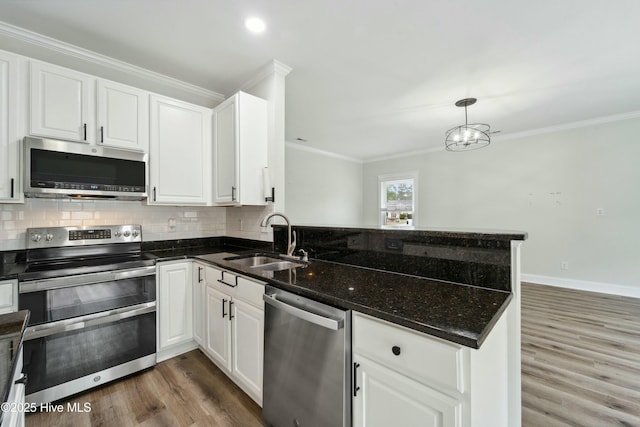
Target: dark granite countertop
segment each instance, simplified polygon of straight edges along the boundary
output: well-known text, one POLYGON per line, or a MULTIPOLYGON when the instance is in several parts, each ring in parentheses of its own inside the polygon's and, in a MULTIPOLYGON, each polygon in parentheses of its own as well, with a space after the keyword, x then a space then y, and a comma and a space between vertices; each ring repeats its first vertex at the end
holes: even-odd
MULTIPOLYGON (((473 348, 478 349, 510 302, 512 297, 509 291, 465 284, 363 266, 349 265, 338 261, 312 259, 308 267, 272 272, 246 269, 224 260, 230 253, 237 254, 274 251, 271 243, 229 238, 210 238, 184 241, 148 242, 143 243, 143 254, 159 261, 192 259, 209 262, 224 268, 267 282, 272 285, 328 304, 365 313, 422 332, 473 348)), ((526 238, 526 234, 512 233, 483 233, 468 231, 463 238, 470 239, 485 237, 502 241, 526 238)), ((0 264, 0 279, 14 279, 25 267, 21 263, 0 264)), ((440 237, 461 237, 460 231, 423 230, 428 234, 435 234, 440 237)))
POLYGON ((0 264, 0 281, 5 280, 12 280, 17 278, 17 275, 23 272, 26 266, 24 263, 19 263, 15 264, 11 263, 12 264, 0 264))
POLYGON ((2 402, 6 402, 12 383, 16 368, 16 358, 19 349, 22 344, 23 334, 29 318, 29 310, 23 310, 17 312, 9 313, 0 315, 0 384, 2 395, 2 402))
POLYGON ((307 267, 273 272, 244 268, 225 260, 231 254, 224 252, 195 256, 196 260, 206 261, 227 269, 267 282, 276 287, 332 305, 361 312, 431 335, 472 348, 479 348, 511 300, 511 293, 455 283, 324 261, 312 260, 307 267))

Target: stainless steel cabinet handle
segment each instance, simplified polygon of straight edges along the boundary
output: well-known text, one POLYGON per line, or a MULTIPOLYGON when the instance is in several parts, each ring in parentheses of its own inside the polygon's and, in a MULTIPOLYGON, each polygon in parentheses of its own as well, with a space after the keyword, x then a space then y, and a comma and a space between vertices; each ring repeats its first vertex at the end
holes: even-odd
POLYGON ((237 276, 233 276, 235 277, 235 284, 233 284, 229 283, 224 280, 224 271, 222 271, 222 279, 220 279, 216 280, 220 283, 224 284, 230 287, 236 287, 237 285, 237 276))
POLYGON ((202 282, 202 279, 201 274, 203 269, 202 267, 198 267, 198 283, 202 282))
POLYGON ((236 191, 236 187, 234 186, 232 186, 232 198, 231 196, 232 201, 236 201, 236 197, 235 193, 236 191))
POLYGON ((358 387, 357 384, 357 368, 360 367, 360 364, 356 362, 354 362, 353 367, 353 384, 354 388, 353 389, 353 396, 356 397, 357 395, 357 393, 360 389, 359 385, 358 387))
POLYGON ((222 315, 223 319, 225 317, 227 313, 225 313, 225 305, 227 301, 226 299, 222 299, 222 315))
POLYGON ((315 324, 322 327, 333 330, 338 330, 344 327, 344 319, 334 319, 310 312, 281 301, 276 298, 276 295, 263 294, 263 299, 266 303, 287 313, 299 318, 315 324))
POLYGON ((229 303, 229 318, 230 322, 235 316, 232 315, 233 311, 232 307, 234 303, 233 300, 230 300, 229 303))

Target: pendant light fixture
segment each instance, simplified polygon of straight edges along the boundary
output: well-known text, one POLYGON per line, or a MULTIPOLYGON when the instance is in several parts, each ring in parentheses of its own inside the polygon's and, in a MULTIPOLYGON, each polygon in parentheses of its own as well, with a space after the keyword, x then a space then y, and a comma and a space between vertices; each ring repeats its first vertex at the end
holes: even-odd
POLYGON ((465 124, 449 129, 445 134, 445 142, 446 150, 451 151, 468 151, 484 147, 490 145, 490 125, 481 123, 473 123, 469 124, 467 118, 467 107, 476 103, 477 98, 465 98, 456 102, 455 106, 460 107, 464 107, 465 111, 465 124))

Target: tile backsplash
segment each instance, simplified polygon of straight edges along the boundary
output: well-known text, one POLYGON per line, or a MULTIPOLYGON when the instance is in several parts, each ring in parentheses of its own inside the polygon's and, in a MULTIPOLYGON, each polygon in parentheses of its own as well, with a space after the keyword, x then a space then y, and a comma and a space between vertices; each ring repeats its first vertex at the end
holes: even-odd
POLYGON ((147 206, 145 202, 115 201, 89 201, 38 199, 26 198, 24 204, 0 204, 0 251, 21 249, 25 248, 26 238, 25 234, 28 227, 102 225, 117 224, 142 224, 143 236, 144 241, 223 236, 226 232, 227 208, 219 207, 187 207, 165 206, 147 206))

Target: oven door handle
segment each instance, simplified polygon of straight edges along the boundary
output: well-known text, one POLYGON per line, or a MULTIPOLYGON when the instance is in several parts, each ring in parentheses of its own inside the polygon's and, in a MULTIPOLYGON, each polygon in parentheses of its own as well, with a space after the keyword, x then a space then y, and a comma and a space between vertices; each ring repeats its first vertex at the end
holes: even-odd
POLYGON ((57 289, 112 281, 129 279, 155 275, 156 271, 156 265, 126 270, 121 270, 108 272, 92 273, 84 274, 73 276, 67 276, 48 279, 20 282, 19 287, 19 293, 24 293, 35 292, 53 289, 57 289))
POLYGON ((149 313, 156 312, 156 301, 128 307, 120 308, 99 313, 91 314, 75 318, 62 320, 50 323, 33 326, 26 328, 24 336, 25 341, 36 339, 49 336, 60 333, 81 329, 125 319, 149 313))

